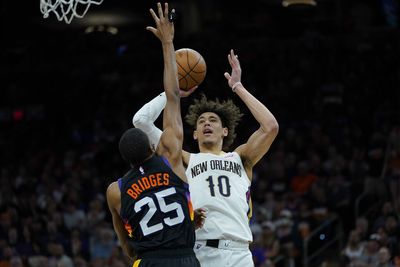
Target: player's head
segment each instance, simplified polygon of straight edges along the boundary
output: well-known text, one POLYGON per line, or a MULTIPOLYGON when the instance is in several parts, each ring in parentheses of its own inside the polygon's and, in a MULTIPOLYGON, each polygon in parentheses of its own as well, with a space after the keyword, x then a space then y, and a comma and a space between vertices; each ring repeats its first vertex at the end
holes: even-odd
POLYGON ((124 132, 120 139, 119 144, 119 150, 123 159, 132 165, 138 165, 144 161, 151 156, 154 152, 151 147, 148 137, 143 131, 137 128, 130 128, 124 132))
POLYGON ((221 101, 217 98, 215 101, 207 100, 206 96, 202 95, 201 99, 196 99, 189 109, 188 113, 185 118, 188 124, 194 127, 194 138, 198 141, 200 146, 203 145, 207 146, 210 145, 221 144, 223 150, 228 150, 230 146, 233 142, 236 136, 235 129, 243 114, 242 114, 237 106, 231 100, 221 101))

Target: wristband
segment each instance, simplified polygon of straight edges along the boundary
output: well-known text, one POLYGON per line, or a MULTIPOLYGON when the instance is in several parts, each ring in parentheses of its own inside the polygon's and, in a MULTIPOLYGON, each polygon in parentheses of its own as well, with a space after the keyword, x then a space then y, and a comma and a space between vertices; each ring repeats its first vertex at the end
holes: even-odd
POLYGON ((242 85, 243 84, 239 81, 237 82, 235 84, 234 83, 232 87, 231 87, 233 92, 235 92, 236 88, 238 85, 242 85))

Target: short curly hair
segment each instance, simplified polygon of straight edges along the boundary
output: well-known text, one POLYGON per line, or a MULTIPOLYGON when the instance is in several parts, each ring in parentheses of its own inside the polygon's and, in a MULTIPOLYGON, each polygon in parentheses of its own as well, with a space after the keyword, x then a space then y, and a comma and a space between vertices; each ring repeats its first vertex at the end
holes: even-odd
POLYGON ((200 99, 195 99, 193 104, 189 106, 188 113, 185 117, 187 123, 196 129, 198 119, 203 113, 208 112, 212 112, 216 114, 220 117, 223 127, 228 127, 228 135, 224 138, 223 143, 223 150, 228 150, 231 145, 236 137, 235 128, 238 124, 240 120, 243 115, 238 107, 234 104, 232 100, 225 100, 221 102, 218 98, 214 100, 208 100, 203 93, 200 99))

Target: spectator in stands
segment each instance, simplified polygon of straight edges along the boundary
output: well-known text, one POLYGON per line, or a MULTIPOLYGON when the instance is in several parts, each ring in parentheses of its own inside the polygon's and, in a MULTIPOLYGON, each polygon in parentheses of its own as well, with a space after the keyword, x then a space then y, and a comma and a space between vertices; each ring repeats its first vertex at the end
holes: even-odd
POLYGON ((77 228, 84 229, 86 225, 85 224, 86 220, 84 211, 78 208, 77 205, 78 205, 75 201, 71 200, 68 200, 66 204, 66 208, 63 214, 64 222, 66 227, 70 230, 74 228, 77 228))
POLYGON ((309 200, 305 199, 301 199, 300 202, 298 210, 298 215, 297 217, 299 221, 305 221, 310 223, 312 219, 311 218, 312 213, 309 200))
POLYGON ((48 247, 48 251, 50 255, 49 262, 49 267, 57 267, 61 266, 66 267, 74 267, 74 265, 72 259, 67 255, 65 253, 63 245, 60 243, 54 242, 56 243, 49 243, 48 247))
POLYGON ((384 199, 387 195, 387 190, 381 177, 385 159, 386 145, 387 147, 386 139, 381 133, 377 132, 372 135, 367 153, 367 156, 369 168, 369 172, 364 184, 365 185, 364 190, 365 194, 375 195, 382 199, 384 199))
POLYGON ((263 221, 260 225, 260 231, 257 235, 258 238, 254 240, 251 246, 251 250, 253 255, 253 260, 256 267, 265 267, 267 261, 275 259, 280 252, 280 248, 279 241, 276 236, 275 231, 275 224, 271 221, 263 221))
POLYGON ((349 235, 347 243, 345 247, 342 252, 342 256, 343 255, 348 258, 350 264, 352 263, 356 263, 360 261, 362 254, 363 256, 364 246, 362 242, 361 244, 361 241, 359 233, 357 230, 352 230, 349 235))
POLYGON ((106 260, 110 258, 112 254, 113 249, 116 245, 116 242, 114 232, 111 228, 101 225, 92 230, 95 232, 91 235, 90 240, 90 256, 92 260, 97 259, 101 259, 106 260))
POLYGON ((389 138, 390 145, 390 149, 388 163, 388 171, 389 183, 392 200, 394 204, 394 207, 397 213, 400 213, 400 126, 394 126, 390 134, 390 140, 389 138))
POLYGON ((389 201, 385 201, 387 202, 383 203, 379 217, 377 217, 374 221, 372 231, 375 232, 381 227, 384 227, 385 225, 386 217, 393 213, 394 213, 394 209, 393 202, 389 201))
POLYGON ((396 251, 398 251, 400 239, 400 231, 397 214, 390 214, 386 217, 385 222, 385 224, 384 229, 387 234, 388 240, 388 247, 389 247, 391 251, 389 252, 393 253, 396 251))
POLYGON ((70 238, 68 243, 69 247, 69 254, 73 257, 82 257, 85 259, 89 259, 89 246, 87 238, 84 237, 82 232, 77 228, 71 230, 70 234, 70 238))
POLYGON ((66 238, 63 232, 58 229, 57 224, 53 221, 47 221, 46 223, 47 229, 47 233, 43 236, 42 240, 46 243, 55 242, 59 242, 65 244, 66 240, 66 238))
POLYGON ((311 172, 310 173, 309 165, 307 161, 302 161, 298 163, 297 168, 297 173, 292 179, 290 183, 291 188, 293 192, 297 193, 300 197, 301 196, 309 192, 313 183, 317 180, 317 175, 311 172))
POLYGON ((0 262, 0 267, 8 267, 10 266, 10 262, 13 256, 13 250, 10 246, 6 246, 2 248, 0 262))
POLYGON ((377 263, 376 267, 394 267, 390 260, 391 256, 389 249, 386 247, 381 247, 378 252, 378 265, 377 263))
POLYGON ((262 230, 261 245, 264 250, 264 254, 266 259, 274 260, 278 255, 280 251, 280 244, 279 240, 276 236, 275 231, 275 225, 270 221, 265 221, 261 224, 262 230))
POLYGON ((400 255, 399 257, 398 255, 394 257, 394 266, 396 267, 400 267, 400 255))
POLYGON ((89 267, 88 263, 83 257, 77 256, 73 258, 74 266, 75 267, 89 267))
POLYGON ((380 243, 380 238, 378 234, 371 234, 364 250, 360 258, 360 262, 364 264, 366 264, 370 266, 376 266, 378 263, 378 252, 381 246, 380 243))
POLYGON ((35 255, 30 257, 29 256, 28 261, 29 267, 50 267, 49 264, 49 258, 48 258, 44 255, 35 255))
POLYGON ((22 259, 19 257, 13 257, 12 259, 11 257, 10 263, 10 267, 24 267, 24 265, 22 259))
POLYGON ((103 222, 106 215, 105 211, 103 207, 103 202, 99 199, 97 198, 92 200, 89 204, 89 209, 87 213, 87 225, 88 229, 90 229, 94 227, 98 224, 103 222))
POLYGON ((359 232, 361 240, 362 241, 368 241, 369 239, 370 232, 369 229, 369 224, 368 220, 364 217, 358 217, 357 219, 356 217, 356 222, 355 229, 359 232))

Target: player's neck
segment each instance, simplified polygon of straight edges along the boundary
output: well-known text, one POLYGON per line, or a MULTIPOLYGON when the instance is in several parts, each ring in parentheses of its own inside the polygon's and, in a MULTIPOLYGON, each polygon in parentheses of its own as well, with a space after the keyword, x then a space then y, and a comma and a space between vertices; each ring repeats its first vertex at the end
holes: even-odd
POLYGON ((133 165, 132 163, 131 166, 133 168, 139 168, 140 166, 141 165, 147 161, 155 155, 155 154, 153 151, 150 155, 149 153, 149 157, 148 155, 141 163, 133 165))
POLYGON ((208 147, 206 146, 199 146, 199 149, 201 153, 208 153, 216 155, 222 155, 226 153, 219 147, 215 146, 208 147))

